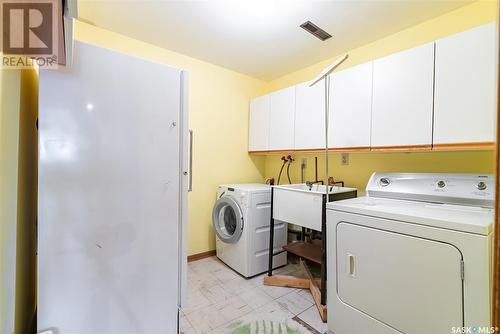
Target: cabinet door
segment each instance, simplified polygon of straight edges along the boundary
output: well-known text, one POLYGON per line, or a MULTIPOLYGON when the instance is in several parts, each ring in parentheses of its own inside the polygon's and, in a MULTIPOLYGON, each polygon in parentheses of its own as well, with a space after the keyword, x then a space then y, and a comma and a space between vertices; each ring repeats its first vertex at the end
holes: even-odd
POLYGON ((329 131, 329 147, 334 148, 370 148, 372 96, 372 82, 373 62, 369 62, 332 74, 330 84, 330 108, 329 131))
POLYGON ((319 149, 325 147, 325 91, 324 84, 321 82, 312 87, 308 87, 310 82, 306 82, 296 86, 296 98, 295 121, 295 149, 319 149))
POLYGON ((249 151, 267 151, 269 148, 269 131, 270 113, 269 115, 270 107, 270 99, 269 95, 259 97, 255 98, 250 101, 249 124, 249 151))
POLYGON ((476 28, 436 41, 436 62, 434 128, 434 144, 485 142, 495 142, 496 110, 497 48, 497 29, 496 22, 476 28))
POLYGON ((294 149, 295 101, 295 87, 290 87, 270 94, 270 121, 269 144, 269 150, 292 150, 294 149))
POLYGON ((373 93, 371 147, 421 147, 430 146, 432 142, 433 77, 434 63, 434 42, 425 45, 391 55, 374 61, 373 78, 373 93))

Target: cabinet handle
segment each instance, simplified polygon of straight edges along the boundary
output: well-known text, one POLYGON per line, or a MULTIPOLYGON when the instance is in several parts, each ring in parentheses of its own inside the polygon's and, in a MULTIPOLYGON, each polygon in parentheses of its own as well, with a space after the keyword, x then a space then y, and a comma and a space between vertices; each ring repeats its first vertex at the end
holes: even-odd
POLYGON ((353 278, 356 276, 355 265, 355 256, 352 254, 347 254, 348 268, 348 275, 353 278))

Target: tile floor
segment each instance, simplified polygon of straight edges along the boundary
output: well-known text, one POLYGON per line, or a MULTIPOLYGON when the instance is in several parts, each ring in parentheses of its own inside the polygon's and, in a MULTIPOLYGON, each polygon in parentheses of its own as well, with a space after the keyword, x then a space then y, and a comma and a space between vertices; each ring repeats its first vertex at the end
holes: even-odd
MULTIPOLYGON (((281 329, 285 326, 294 329, 298 329, 305 334, 313 334, 324 333, 328 330, 326 324, 322 322, 309 290, 267 286, 263 285, 263 274, 250 279, 245 279, 236 273, 215 257, 204 259, 188 263, 188 295, 187 306, 182 311, 180 317, 181 332, 188 334, 199 334, 204 333, 217 334, 231 333, 236 328, 246 323, 251 323, 252 333, 287 333, 281 329)), ((276 273, 287 274, 292 273, 298 270, 298 265, 291 264, 276 270, 276 273)))

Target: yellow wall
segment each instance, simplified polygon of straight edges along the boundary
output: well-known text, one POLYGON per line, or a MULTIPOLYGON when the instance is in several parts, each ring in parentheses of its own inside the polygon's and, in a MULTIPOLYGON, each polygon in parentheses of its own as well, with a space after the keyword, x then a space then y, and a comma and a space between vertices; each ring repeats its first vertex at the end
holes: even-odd
MULTIPOLYGON (((341 165, 341 158, 340 153, 329 153, 329 175, 340 181, 345 181, 345 185, 359 189, 359 195, 363 194, 370 175, 374 172, 424 172, 471 173, 494 173, 495 165, 495 151, 478 151, 474 152, 446 152, 378 153, 349 153, 349 165, 341 165)), ((315 180, 314 157, 318 156, 318 179, 325 180, 325 164, 324 153, 312 154, 292 155, 296 160, 290 168, 290 174, 293 183, 300 182, 301 175, 300 170, 301 159, 307 159, 307 166, 304 179, 310 181, 315 180)), ((277 178, 281 165, 280 156, 267 156, 266 167, 266 176, 277 178)), ((288 183, 285 170, 281 177, 281 184, 288 183)))
POLYGON ((37 177, 38 141, 36 123, 38 115, 38 72, 34 69, 26 69, 21 72, 19 125, 18 182, 17 201, 16 259, 15 320, 15 334, 32 333, 36 332, 35 312, 36 306, 36 283, 37 279, 36 252, 37 190, 37 177))
POLYGON ((15 276, 16 256, 16 229, 17 203, 18 155, 20 84, 21 72, 14 70, 0 70, 0 163, 0 278, 0 333, 11 333, 14 327, 15 276))
MULTIPOLYGON (((339 153, 330 153, 329 166, 329 174, 337 179, 346 181, 346 185, 364 189, 371 173, 375 171, 424 172, 461 172, 494 173, 495 157, 493 151, 484 151, 480 152, 440 152, 418 153, 362 153, 350 154, 350 165, 341 167, 339 153)), ((369 61, 396 52, 430 42, 437 39, 497 20, 497 1, 479 1, 410 28, 371 43, 348 52, 349 58, 339 69, 345 68, 369 61)), ((293 85, 313 78, 325 67, 333 61, 336 57, 330 59, 292 73, 270 82, 267 88, 269 92, 293 85)), ((300 163, 302 158, 307 158, 306 180, 314 180, 314 155, 308 154, 298 154, 293 156, 297 160, 291 168, 293 182, 300 182, 300 163)), ((277 177, 281 165, 280 156, 275 155, 266 157, 266 166, 265 173, 266 177, 277 177)), ((324 162, 324 154, 316 154, 319 158, 319 179, 325 179, 324 162)))
POLYGON ((207 251, 215 248, 214 234, 211 225, 211 213, 216 194, 216 186, 223 183, 253 182, 262 181, 264 174, 264 157, 252 157, 247 154, 248 146, 248 106, 250 98, 264 93, 265 82, 198 60, 142 42, 81 22, 76 21, 75 39, 92 44, 175 66, 189 71, 189 125, 194 131, 193 190, 189 195, 189 242, 188 253, 193 254, 207 251))
POLYGON ((0 332, 21 334, 33 332, 36 291, 36 231, 35 227, 36 217, 36 184, 37 134, 35 123, 37 116, 37 88, 38 78, 35 70, 0 70, 0 228, 0 332))

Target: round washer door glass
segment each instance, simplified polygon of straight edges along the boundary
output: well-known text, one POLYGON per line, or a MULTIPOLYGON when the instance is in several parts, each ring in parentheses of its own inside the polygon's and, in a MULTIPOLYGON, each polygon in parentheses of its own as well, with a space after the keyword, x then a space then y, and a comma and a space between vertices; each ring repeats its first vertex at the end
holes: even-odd
POLYGON ((230 243, 234 243, 238 241, 241 236, 243 228, 243 218, 241 210, 236 201, 231 196, 225 196, 218 199, 214 206, 212 216, 213 226, 217 235, 223 242, 230 243))

